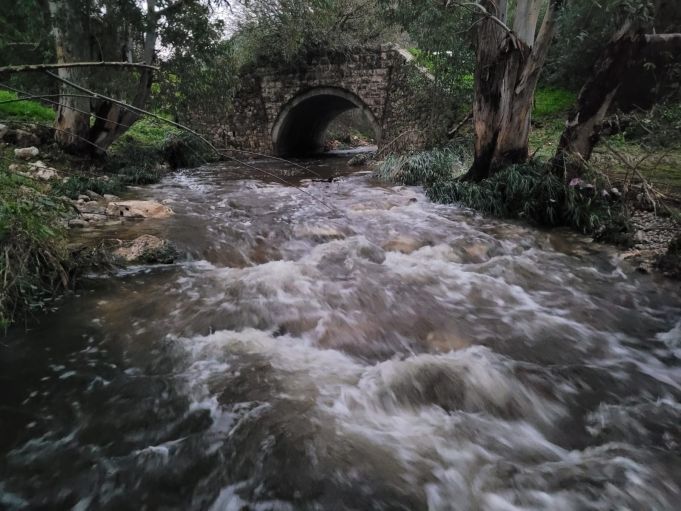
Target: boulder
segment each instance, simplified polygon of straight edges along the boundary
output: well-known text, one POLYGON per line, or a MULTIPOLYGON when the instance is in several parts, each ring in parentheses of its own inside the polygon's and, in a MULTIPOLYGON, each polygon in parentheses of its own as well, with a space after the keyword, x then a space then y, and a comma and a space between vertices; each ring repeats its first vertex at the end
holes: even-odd
POLYGON ((85 214, 90 214, 107 215, 108 213, 106 208, 104 204, 93 201, 84 201, 80 198, 76 203, 76 207, 80 213, 85 214))
POLYGON ((367 164, 373 157, 375 153, 370 153, 361 153, 354 156, 347 162, 347 166, 358 166, 367 164))
POLYGON ((109 203, 106 210, 106 214, 111 217, 128 218, 151 218, 162 219, 170 216, 174 213, 171 208, 156 201, 133 200, 127 201, 113 201, 109 203))
POLYGON ((88 222, 86 220, 79 218, 75 218, 68 221, 68 226, 71 228, 83 228, 88 226, 88 222))
POLYGON ((29 147, 17 148, 14 151, 15 157, 27 160, 34 157, 38 156, 40 152, 38 148, 34 146, 29 147))
POLYGON ((114 256, 127 263, 153 263, 168 264, 173 262, 177 255, 177 253, 173 246, 167 241, 152 235, 145 234, 131 241, 125 242, 113 252, 114 256))
POLYGON ((48 167, 46 168, 42 168, 35 173, 35 175, 38 179, 45 180, 57 179, 60 177, 56 170, 52 168, 48 167))
POLYGON ((118 196, 111 194, 104 194, 103 197, 104 200, 108 202, 117 201, 121 200, 120 199, 118 196))
POLYGON ((86 190, 85 193, 91 200, 96 200, 94 201, 100 200, 104 198, 103 196, 91 190, 86 190))

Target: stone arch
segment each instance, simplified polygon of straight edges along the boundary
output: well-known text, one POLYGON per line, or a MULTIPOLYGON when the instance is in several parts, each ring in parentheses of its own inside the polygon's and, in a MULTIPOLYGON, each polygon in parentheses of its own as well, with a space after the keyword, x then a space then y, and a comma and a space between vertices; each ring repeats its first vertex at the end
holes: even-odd
POLYGON ((303 155, 321 150, 326 129, 333 119, 342 113, 353 108, 358 108, 367 119, 373 130, 376 139, 379 144, 382 132, 381 126, 375 115, 362 99, 355 94, 343 88, 327 86, 322 86, 309 89, 297 95, 282 106, 274 123, 271 133, 274 152, 278 155, 303 155))

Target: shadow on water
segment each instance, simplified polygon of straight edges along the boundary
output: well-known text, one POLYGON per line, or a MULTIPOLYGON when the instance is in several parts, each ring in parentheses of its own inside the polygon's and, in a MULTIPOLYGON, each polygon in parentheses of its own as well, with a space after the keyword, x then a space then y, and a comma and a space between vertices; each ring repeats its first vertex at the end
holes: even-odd
POLYGON ((113 276, 95 276, 27 331, 14 330, 0 345, 0 508, 7 509, 619 509, 675 509, 681 489, 681 294, 672 283, 633 273, 608 250, 573 234, 486 219, 458 207, 430 204, 419 189, 385 185, 347 166, 345 155, 302 161, 328 181, 289 165, 253 162, 303 188, 318 201, 276 181, 224 163, 174 173, 158 185, 137 192, 168 202, 176 213, 171 219, 126 225, 124 237, 147 231, 172 239, 184 255, 180 264, 130 269, 113 276))

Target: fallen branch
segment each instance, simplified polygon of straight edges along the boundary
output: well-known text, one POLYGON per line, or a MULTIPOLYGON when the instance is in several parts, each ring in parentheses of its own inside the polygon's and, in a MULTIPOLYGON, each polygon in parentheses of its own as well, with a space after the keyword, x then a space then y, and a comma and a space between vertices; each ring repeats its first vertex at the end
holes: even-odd
POLYGON ((32 65, 21 65, 0 67, 0 73, 7 72, 18 72, 39 71, 43 71, 51 69, 85 67, 111 67, 134 68, 139 68, 156 70, 160 70, 159 66, 154 66, 143 63, 117 62, 109 62, 102 61, 98 62, 83 62, 61 63, 38 64, 32 65))
POLYGON ((653 206, 653 212, 657 215, 657 202, 653 196, 654 195, 658 198, 664 199, 668 198, 665 195, 658 191, 648 183, 647 179, 642 175, 638 168, 638 165, 633 165, 613 147, 606 141, 602 143, 614 154, 616 158, 635 174, 641 180, 642 186, 647 198, 653 206))
POLYGON ((297 186, 293 185, 278 175, 242 161, 226 154, 218 149, 214 144, 194 130, 186 126, 135 106, 127 104, 123 101, 101 94, 81 86, 71 81, 61 77, 49 71, 44 72, 59 81, 75 89, 90 95, 94 98, 104 100, 121 106, 134 112, 151 117, 178 128, 191 134, 203 142, 215 153, 239 164, 268 176, 288 186, 292 186, 302 193, 307 195, 324 206, 332 211, 336 211, 334 207, 330 206, 310 193, 297 186))

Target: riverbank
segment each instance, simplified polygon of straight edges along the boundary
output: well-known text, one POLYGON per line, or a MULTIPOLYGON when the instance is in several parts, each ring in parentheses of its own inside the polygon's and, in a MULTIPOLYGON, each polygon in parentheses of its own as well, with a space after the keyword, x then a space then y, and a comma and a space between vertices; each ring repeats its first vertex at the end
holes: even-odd
POLYGON ((99 268, 138 261, 168 260, 173 248, 166 242, 160 239, 122 242, 106 235, 89 237, 87 242, 73 231, 96 230, 132 218, 139 219, 167 215, 169 209, 161 204, 124 201, 118 195, 125 195, 128 187, 157 183, 173 166, 202 164, 210 157, 190 139, 154 120, 142 120, 133 126, 129 134, 116 143, 105 158, 75 157, 64 153, 52 142, 53 131, 37 121, 48 109, 27 101, 20 112, 24 118, 14 118, 0 127, 0 238, 2 249, 0 260, 0 330, 35 313, 50 308, 55 299, 63 292, 74 287, 80 275, 95 267, 99 268))

